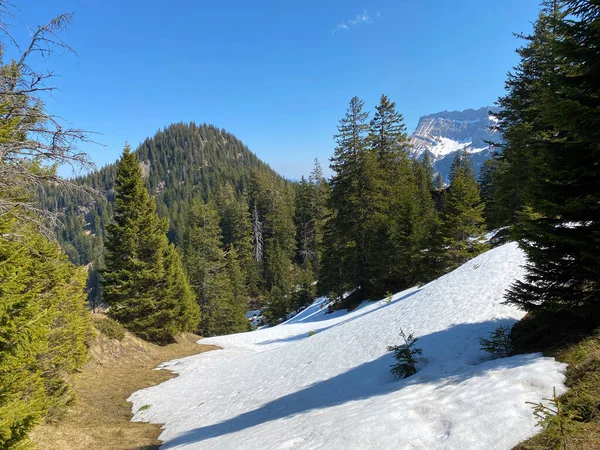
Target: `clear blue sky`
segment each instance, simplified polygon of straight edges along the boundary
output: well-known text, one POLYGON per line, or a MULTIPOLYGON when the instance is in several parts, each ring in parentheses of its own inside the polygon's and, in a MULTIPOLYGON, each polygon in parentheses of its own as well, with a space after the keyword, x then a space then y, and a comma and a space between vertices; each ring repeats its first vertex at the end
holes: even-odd
POLYGON ((229 130, 249 146, 257 155, 286 177, 296 178, 309 172, 315 156, 326 166, 335 146, 332 139, 337 123, 353 94, 363 98, 370 110, 383 92, 395 100, 411 133, 422 115, 445 110, 475 108, 492 104, 503 92, 506 73, 518 62, 514 49, 521 44, 511 33, 530 31, 538 12, 538 0, 343 0, 206 1, 176 0, 14 0, 20 10, 13 21, 17 38, 26 38, 26 26, 37 26, 61 12, 74 12, 74 21, 64 38, 77 52, 79 56, 65 55, 46 60, 41 67, 52 69, 61 77, 55 80, 60 90, 48 104, 48 109, 70 121, 75 126, 100 133, 95 139, 105 146, 84 146, 98 167, 117 159, 126 139, 134 146, 171 122, 186 121, 206 122, 229 130))

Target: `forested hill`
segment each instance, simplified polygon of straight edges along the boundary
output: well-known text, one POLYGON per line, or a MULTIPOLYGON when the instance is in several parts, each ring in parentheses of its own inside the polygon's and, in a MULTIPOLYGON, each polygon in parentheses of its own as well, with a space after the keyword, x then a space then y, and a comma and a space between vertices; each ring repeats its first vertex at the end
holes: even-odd
MULTIPOLYGON (((259 173, 279 185, 287 184, 285 180, 254 154, 242 142, 229 132, 207 124, 198 125, 192 122, 172 124, 144 141, 135 151, 138 160, 142 166, 147 188, 155 198, 159 214, 169 219, 169 238, 175 242, 181 234, 190 199, 201 197, 205 200, 211 198, 217 189, 226 183, 231 184, 238 195, 248 188, 253 175, 259 173)), ((86 264, 101 258, 105 227, 112 214, 113 187, 117 164, 111 164, 76 180, 97 190, 101 194, 93 199, 76 192, 66 192, 54 186, 48 186, 39 194, 43 208, 59 212, 64 226, 59 229, 58 238, 73 263, 86 264)))

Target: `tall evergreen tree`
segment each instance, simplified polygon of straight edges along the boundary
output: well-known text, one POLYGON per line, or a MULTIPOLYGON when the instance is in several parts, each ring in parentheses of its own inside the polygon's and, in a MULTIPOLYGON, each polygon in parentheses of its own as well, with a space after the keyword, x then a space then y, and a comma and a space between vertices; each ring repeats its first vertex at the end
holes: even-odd
POLYGON ((253 256, 253 242, 251 217, 248 204, 247 196, 245 192, 240 195, 237 199, 232 184, 227 184, 217 191, 216 201, 220 220, 220 224, 222 235, 222 242, 225 249, 235 247, 238 260, 242 271, 251 294, 256 297, 261 282, 259 272, 253 256))
POLYGON ((544 310, 576 313, 583 321, 597 326, 600 315, 600 270, 597 259, 600 252, 600 139, 600 71, 598 52, 600 41, 600 9, 596 2, 587 0, 546 1, 527 44, 520 52, 522 62, 507 84, 508 93, 501 101, 501 126, 505 132, 506 145, 503 149, 509 172, 517 172, 525 159, 528 175, 518 203, 522 206, 517 216, 516 235, 528 258, 526 279, 516 283, 506 297, 508 301, 530 311, 544 310))
POLYGON ((485 250, 485 245, 482 240, 485 229, 484 225, 483 212, 484 205, 480 197, 479 186, 475 177, 474 171, 466 153, 458 151, 453 161, 450 173, 450 186, 444 195, 444 208, 442 216, 442 227, 441 231, 446 249, 446 256, 448 269, 453 269, 485 250))
POLYGON ((92 336, 91 320, 85 305, 85 268, 75 268, 55 244, 49 241, 29 226, 17 225, 16 219, 4 214, 0 220, 0 448, 16 448, 32 427, 44 419, 53 417, 73 400, 70 377, 83 366, 87 359, 87 348, 92 336))
POLYGON ((187 222, 183 248, 185 266, 198 303, 201 310, 201 318, 198 330, 201 335, 208 336, 219 334, 223 330, 221 320, 223 316, 222 312, 226 305, 231 302, 232 292, 231 284, 225 268, 226 264, 224 251, 221 246, 221 233, 218 214, 213 204, 196 199, 190 207, 187 222))
MULTIPOLYGON (((166 233, 168 227, 166 221, 158 218, 154 202, 144 187, 141 169, 134 155, 126 145, 118 168, 115 186, 115 206, 114 223, 108 226, 108 238, 106 244, 106 268, 103 272, 103 290, 105 299, 111 307, 110 315, 140 337, 160 343, 168 342, 183 329, 182 324, 188 324, 187 316, 196 317, 197 313, 189 310, 188 299, 174 298, 171 292, 173 280, 168 277, 177 271, 177 267, 169 267, 170 262, 175 264, 178 255, 169 249, 166 233)), ((185 277, 177 277, 178 282, 186 284, 185 277)), ((188 288, 183 285, 177 288, 184 293, 188 288)))
POLYGON ((433 163, 431 158, 429 152, 426 151, 423 157, 422 161, 422 165, 424 169, 425 173, 425 179, 430 191, 432 191, 436 188, 435 184, 433 163))
POLYGON ((339 297, 347 289, 359 287, 364 291, 369 283, 366 257, 368 250, 367 239, 371 237, 367 232, 370 225, 365 221, 366 215, 372 206, 367 203, 368 188, 365 184, 373 180, 369 173, 360 173, 366 168, 376 167, 376 160, 371 157, 365 158, 367 147, 366 134, 368 130, 368 113, 363 111, 364 102, 356 97, 353 97, 345 114, 338 126, 338 133, 335 137, 337 145, 329 167, 335 172, 331 180, 331 193, 329 205, 332 214, 327 224, 325 248, 327 248, 331 258, 338 258, 339 263, 330 264, 328 260, 324 265, 320 278, 320 288, 324 294, 334 289, 339 297))

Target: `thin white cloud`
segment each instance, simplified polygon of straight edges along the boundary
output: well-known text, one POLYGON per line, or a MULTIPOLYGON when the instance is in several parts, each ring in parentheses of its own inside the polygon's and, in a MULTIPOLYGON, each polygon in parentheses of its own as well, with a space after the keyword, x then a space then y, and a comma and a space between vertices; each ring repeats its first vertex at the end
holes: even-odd
MULTIPOLYGON (((362 24, 369 24, 373 22, 373 18, 369 14, 365 8, 362 13, 358 14, 354 19, 350 19, 345 21, 343 21, 339 24, 332 30, 332 34, 338 31, 345 30, 349 29, 362 24)), ((374 18, 379 18, 379 14, 378 12, 374 18)))

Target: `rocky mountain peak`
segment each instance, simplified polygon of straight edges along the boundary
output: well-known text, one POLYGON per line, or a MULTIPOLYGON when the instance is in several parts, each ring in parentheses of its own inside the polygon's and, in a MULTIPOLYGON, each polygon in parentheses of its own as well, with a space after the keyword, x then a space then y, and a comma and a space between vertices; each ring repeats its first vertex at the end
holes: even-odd
POLYGON ((488 143, 502 141, 499 133, 491 129, 497 120, 489 113, 498 110, 493 107, 484 107, 477 109, 469 109, 462 111, 445 111, 421 117, 417 127, 410 139, 413 157, 420 159, 428 152, 434 163, 435 170, 441 173, 447 182, 450 165, 456 152, 466 149, 477 173, 485 160, 491 157, 493 150, 488 143))

